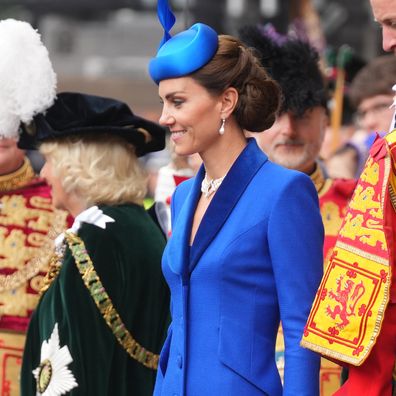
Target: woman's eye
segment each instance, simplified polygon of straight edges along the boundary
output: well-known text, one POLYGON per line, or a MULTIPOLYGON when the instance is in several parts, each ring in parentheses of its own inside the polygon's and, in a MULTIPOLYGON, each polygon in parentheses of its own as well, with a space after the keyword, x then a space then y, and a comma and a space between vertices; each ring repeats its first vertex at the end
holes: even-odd
POLYGON ((183 101, 184 100, 174 100, 173 102, 176 107, 178 107, 182 105, 183 101))

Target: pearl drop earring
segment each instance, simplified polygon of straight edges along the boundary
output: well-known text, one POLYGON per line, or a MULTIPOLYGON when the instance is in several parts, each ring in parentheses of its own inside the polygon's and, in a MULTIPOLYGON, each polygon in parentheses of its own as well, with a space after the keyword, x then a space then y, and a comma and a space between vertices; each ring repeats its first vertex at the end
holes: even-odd
POLYGON ((225 130, 225 121, 226 121, 223 117, 222 122, 222 123, 219 129, 219 134, 222 135, 224 134, 225 130))

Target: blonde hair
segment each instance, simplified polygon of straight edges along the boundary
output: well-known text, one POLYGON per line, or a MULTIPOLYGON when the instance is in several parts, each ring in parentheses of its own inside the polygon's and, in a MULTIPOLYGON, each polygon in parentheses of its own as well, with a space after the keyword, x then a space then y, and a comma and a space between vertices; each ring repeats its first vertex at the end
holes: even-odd
POLYGON ((118 136, 102 134, 94 137, 68 137, 52 141, 44 142, 40 147, 41 152, 52 165, 55 175, 60 178, 61 184, 67 194, 74 193, 89 206, 96 204, 107 204, 112 205, 128 203, 142 204, 147 191, 147 181, 146 176, 138 161, 134 146, 118 136))

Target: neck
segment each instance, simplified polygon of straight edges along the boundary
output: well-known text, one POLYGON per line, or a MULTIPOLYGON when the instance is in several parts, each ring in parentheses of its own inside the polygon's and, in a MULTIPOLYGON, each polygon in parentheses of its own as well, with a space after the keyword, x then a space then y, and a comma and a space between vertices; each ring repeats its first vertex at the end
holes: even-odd
POLYGON ((4 164, 2 167, 0 176, 3 176, 12 174, 17 173, 24 164, 24 159, 19 160, 16 162, 9 162, 8 164, 4 164))
POLYGON ((231 136, 227 139, 223 139, 225 135, 219 140, 219 144, 200 154, 203 161, 206 172, 209 179, 216 179, 224 177, 240 154, 247 145, 247 141, 241 132, 235 135, 237 136, 231 136))
POLYGON ((303 166, 299 169, 296 169, 308 175, 309 176, 315 172, 318 166, 316 162, 312 162, 314 163, 309 163, 303 166))
POLYGON ((84 201, 75 195, 73 195, 75 194, 71 195, 67 203, 67 207, 66 208, 69 213, 74 217, 75 217, 89 207, 84 201))
POLYGON ((26 158, 22 164, 16 169, 6 174, 0 175, 0 191, 10 191, 24 186, 30 183, 34 179, 35 175, 34 171, 30 164, 29 160, 26 158))

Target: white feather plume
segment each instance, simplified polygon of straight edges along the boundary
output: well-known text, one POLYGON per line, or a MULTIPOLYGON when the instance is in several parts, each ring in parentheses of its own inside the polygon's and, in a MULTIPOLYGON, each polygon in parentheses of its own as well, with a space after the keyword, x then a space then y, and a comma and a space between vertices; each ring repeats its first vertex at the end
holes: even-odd
POLYGON ((42 43, 40 35, 29 23, 12 19, 0 20, 0 135, 7 137, 17 137, 20 122, 29 123, 35 115, 44 111, 53 103, 56 96, 56 75, 54 71, 46 48, 42 43))

